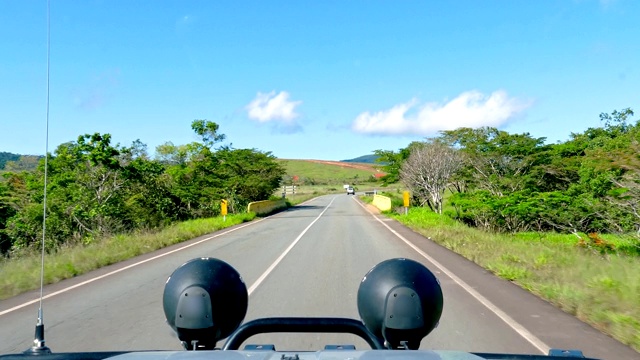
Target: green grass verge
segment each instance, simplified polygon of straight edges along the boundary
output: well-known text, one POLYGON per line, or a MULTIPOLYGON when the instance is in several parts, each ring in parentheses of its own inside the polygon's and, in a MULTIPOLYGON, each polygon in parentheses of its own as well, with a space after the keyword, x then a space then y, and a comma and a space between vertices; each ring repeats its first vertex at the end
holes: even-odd
MULTIPOLYGON (((45 284, 54 283, 58 281, 76 276, 101 267, 115 263, 174 244, 216 231, 224 228, 252 220, 256 216, 251 213, 228 215, 225 220, 221 217, 193 220, 175 224, 157 232, 149 232, 115 236, 102 239, 85 246, 77 246, 64 248, 53 254, 48 254, 45 259, 45 284)), ((40 283, 40 254, 26 254, 18 258, 6 259, 0 259, 0 300, 5 299, 23 292, 38 288, 40 283)))
MULTIPOLYGON (((446 216, 441 216, 423 208, 411 208, 407 216, 390 212, 388 215, 434 241, 458 253, 499 276, 515 283, 624 343, 640 352, 640 258, 623 252, 602 253, 599 249, 582 245, 576 236, 551 233, 493 234, 468 227, 446 216)), ((614 244, 628 244, 628 239, 605 235, 605 240, 614 244)))

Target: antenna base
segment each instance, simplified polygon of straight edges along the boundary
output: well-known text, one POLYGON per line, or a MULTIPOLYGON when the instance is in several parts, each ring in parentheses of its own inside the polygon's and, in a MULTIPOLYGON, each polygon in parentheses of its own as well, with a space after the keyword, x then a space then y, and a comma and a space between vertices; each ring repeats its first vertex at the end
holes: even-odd
POLYGON ((51 354, 51 351, 49 347, 42 345, 43 346, 38 346, 34 345, 34 346, 30 348, 23 352, 23 354, 28 355, 40 355, 51 354))
POLYGON ((50 354, 51 352, 49 347, 45 346, 44 335, 44 326, 40 317, 37 324, 35 329, 35 333, 34 346, 33 346, 25 351, 24 354, 29 355, 39 355, 50 354))

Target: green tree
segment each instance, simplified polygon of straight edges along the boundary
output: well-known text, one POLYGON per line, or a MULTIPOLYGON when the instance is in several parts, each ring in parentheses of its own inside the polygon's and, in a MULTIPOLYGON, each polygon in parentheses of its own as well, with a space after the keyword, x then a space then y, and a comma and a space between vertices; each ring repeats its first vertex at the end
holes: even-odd
POLYGON ((177 146, 167 143, 157 150, 163 163, 168 164, 166 171, 170 182, 170 191, 182 216, 189 218, 216 215, 219 210, 219 200, 224 199, 229 200, 229 211, 239 211, 251 201, 268 199, 279 187, 286 170, 278 163, 273 155, 253 149, 234 149, 229 146, 223 146, 217 149, 213 148, 215 144, 224 140, 226 136, 219 133, 219 126, 214 122, 203 120, 194 120, 191 125, 195 133, 201 137, 202 142, 194 142, 190 144, 177 146))
POLYGON ((377 157, 375 161, 380 164, 382 169, 387 174, 380 179, 385 186, 396 183, 400 181, 400 171, 403 164, 410 155, 412 147, 420 146, 420 142, 412 142, 405 148, 400 149, 396 152, 391 150, 375 150, 373 154, 377 157))
POLYGON ((536 158, 534 155, 542 151, 545 138, 532 138, 529 133, 517 134, 512 134, 490 127, 477 128, 479 129, 463 128, 441 132, 440 140, 459 149, 466 159, 466 168, 460 173, 468 176, 465 185, 469 185, 479 189, 485 189, 496 195, 501 196, 506 193, 523 190, 528 179, 524 176, 535 163, 536 158))
POLYGON ((227 137, 223 134, 219 134, 219 125, 214 122, 206 120, 199 119, 193 121, 191 125, 192 130, 198 135, 202 138, 202 144, 210 149, 217 143, 222 141, 227 137))
POLYGON ((9 219, 16 214, 16 209, 12 206, 10 198, 9 189, 8 185, 4 182, 0 180, 0 254, 4 254, 11 248, 12 244, 11 238, 9 236, 6 232, 6 225, 9 219))
POLYGON ((270 152, 263 152, 253 149, 233 149, 225 147, 216 152, 212 158, 214 166, 217 170, 216 175, 221 181, 222 188, 221 197, 230 200, 230 206, 237 211, 241 207, 245 207, 249 202, 269 199, 275 192, 279 188, 286 170, 270 152))
MULTIPOLYGON (((123 230, 125 222, 123 202, 123 190, 126 182, 122 175, 119 147, 111 145, 111 135, 96 134, 79 136, 77 142, 61 144, 55 151, 55 156, 49 155, 49 176, 47 206, 47 236, 45 243, 48 249, 53 249, 64 243, 72 241, 81 241, 105 234, 123 230)), ((13 175, 14 184, 19 184, 25 195, 20 197, 21 203, 16 203, 17 214, 8 222, 7 231, 13 239, 13 246, 18 249, 32 246, 41 236, 44 177, 43 161, 35 172, 26 173, 20 177, 13 175)))
POLYGON ((542 139, 533 138, 526 134, 513 135, 491 128, 465 129, 443 132, 443 139, 456 146, 469 155, 467 171, 459 174, 472 185, 465 194, 456 194, 451 199, 456 211, 455 216, 462 220, 480 227, 500 231, 518 231, 530 229, 563 231, 577 234, 581 232, 625 232, 640 229, 640 219, 637 215, 640 202, 640 159, 638 155, 640 147, 639 125, 631 122, 632 110, 626 109, 608 114, 599 114, 604 127, 586 129, 583 133, 574 133, 567 142, 543 146, 542 139))
POLYGON ((164 164, 169 165, 185 165, 188 160, 188 153, 186 145, 177 146, 170 142, 164 142, 166 143, 156 146, 156 160, 164 164))

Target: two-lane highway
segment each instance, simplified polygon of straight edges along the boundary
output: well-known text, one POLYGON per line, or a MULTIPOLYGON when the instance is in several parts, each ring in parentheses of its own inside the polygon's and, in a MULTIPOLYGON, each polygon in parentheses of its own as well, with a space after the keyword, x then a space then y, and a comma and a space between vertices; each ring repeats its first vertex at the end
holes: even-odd
MULTIPOLYGON (((445 304, 439 327, 422 342, 422 348, 491 352, 544 353, 549 347, 582 348, 588 356, 622 359, 638 358, 638 353, 610 339, 507 282, 497 279, 469 262, 430 242, 393 221, 372 214, 352 196, 335 195, 320 197, 302 205, 270 217, 205 236, 44 288, 50 296, 44 303, 47 345, 55 351, 125 350, 136 349, 180 349, 179 342, 165 322, 162 307, 162 294, 164 283, 173 270, 186 261, 196 257, 216 257, 228 262, 240 272, 250 292, 247 320, 270 316, 337 316, 357 318, 356 293, 362 277, 374 265, 386 259, 398 257, 410 258, 425 264, 439 277, 443 288, 445 304)), ((0 353, 20 352, 30 346, 37 313, 37 304, 23 305, 37 296, 34 292, 0 302, 0 353)), ((321 349, 326 344, 356 344, 358 348, 365 348, 364 342, 352 336, 304 334, 294 335, 267 334, 254 337, 249 343, 275 343, 278 349, 321 349)))

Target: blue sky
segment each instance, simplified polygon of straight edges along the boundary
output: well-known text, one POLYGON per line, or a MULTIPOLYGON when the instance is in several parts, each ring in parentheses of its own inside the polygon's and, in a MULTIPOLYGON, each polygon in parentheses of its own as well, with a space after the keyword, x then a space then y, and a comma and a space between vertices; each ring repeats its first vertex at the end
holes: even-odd
MULTIPOLYGON (((189 127, 194 118, 215 121, 234 147, 270 151, 279 158, 341 160, 371 153, 374 149, 396 150, 443 130, 460 127, 494 126, 513 133, 527 132, 552 142, 568 140, 570 133, 600 125, 598 114, 638 105, 640 90, 640 0, 435 1, 271 1, 51 0, 50 150, 85 133, 111 133, 115 142, 126 145, 139 138, 151 152, 161 143, 185 144, 197 140, 189 127)), ((46 102, 46 0, 0 0, 0 151, 28 154, 44 154, 46 102)))

